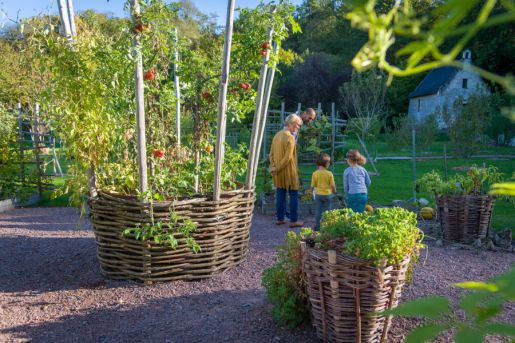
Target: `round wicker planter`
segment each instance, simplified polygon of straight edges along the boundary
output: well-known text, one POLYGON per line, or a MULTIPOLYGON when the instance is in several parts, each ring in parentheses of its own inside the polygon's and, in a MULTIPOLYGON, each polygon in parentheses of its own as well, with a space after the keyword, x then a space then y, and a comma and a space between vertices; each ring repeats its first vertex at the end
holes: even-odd
POLYGON ((444 239, 451 241, 460 241, 470 243, 478 239, 486 239, 491 221, 493 209, 495 202, 495 197, 488 195, 446 196, 436 196, 436 201, 442 230, 444 239))
POLYGON ((168 246, 156 244, 152 241, 145 242, 126 237, 122 233, 126 228, 151 221, 149 204, 140 201, 134 197, 103 193, 99 193, 98 197, 90 199, 91 217, 92 226, 96 237, 98 256, 103 274, 112 279, 130 279, 148 283, 178 280, 195 280, 205 278, 238 264, 244 259, 248 251, 249 229, 252 218, 255 196, 253 190, 238 190, 223 193, 218 203, 205 196, 153 203, 154 220, 159 221, 169 221, 171 211, 182 217, 188 218, 199 225, 192 236, 201 247, 202 253, 195 254, 186 246, 185 241, 180 235, 175 236, 180 243, 175 250, 168 246))
POLYGON ((311 308, 313 323, 316 329, 318 337, 325 342, 387 342, 387 335, 391 317, 377 316, 371 316, 372 313, 379 312, 396 307, 400 298, 402 289, 405 283, 410 257, 406 257, 400 265, 387 265, 378 267, 365 260, 340 254, 333 250, 325 251, 308 247, 305 243, 301 243, 303 267, 306 278, 306 286, 311 308))

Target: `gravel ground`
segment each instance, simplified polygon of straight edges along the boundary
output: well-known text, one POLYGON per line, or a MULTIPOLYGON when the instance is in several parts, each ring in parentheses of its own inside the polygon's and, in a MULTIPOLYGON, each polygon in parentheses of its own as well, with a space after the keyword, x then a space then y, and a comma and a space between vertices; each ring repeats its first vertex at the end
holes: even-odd
MULTIPOLYGON (((274 262, 276 246, 282 243, 286 228, 273 226, 273 218, 256 214, 253 221, 249 256, 243 264, 209 279, 198 282, 178 282, 146 286, 138 283, 107 280, 101 275, 96 257, 94 236, 87 222, 81 221, 74 208, 30 208, 11 211, 0 215, 0 342, 263 342, 318 342, 314 330, 309 326, 292 330, 276 324, 271 315, 271 306, 267 303, 264 289, 259 285, 262 271, 274 262)), ((515 254, 436 247, 429 241, 428 259, 423 263, 425 252, 413 276, 413 283, 404 291, 403 300, 434 294, 446 295, 456 301, 460 292, 449 285, 466 280, 483 280, 509 269, 515 261, 515 254)), ((394 319, 389 342, 401 342, 407 331, 418 323, 414 320, 394 319)), ((501 319, 513 323, 515 318, 515 306, 509 303, 501 319)), ((439 342, 450 342, 449 336, 442 336, 439 342)), ((501 341, 494 337, 489 337, 488 342, 501 341)))

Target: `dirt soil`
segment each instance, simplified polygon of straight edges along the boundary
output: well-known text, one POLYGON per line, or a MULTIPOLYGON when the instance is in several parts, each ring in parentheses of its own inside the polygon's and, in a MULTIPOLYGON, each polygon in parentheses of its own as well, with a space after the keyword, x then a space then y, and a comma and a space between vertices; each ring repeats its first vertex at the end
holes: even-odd
MULTIPOLYGON (((101 275, 96 255, 95 239, 88 223, 83 221, 78 228, 79 216, 74 208, 31 208, 14 210, 0 215, 0 342, 248 342, 318 342, 314 329, 309 326, 293 329, 280 326, 273 319, 271 306, 267 303, 265 291, 261 285, 261 272, 275 261, 275 247, 282 243, 287 228, 274 226, 272 217, 256 214, 253 221, 249 255, 241 265, 205 281, 167 283, 148 286, 134 282, 108 280, 101 275)), ((485 280, 510 268, 515 263, 515 254, 439 247, 429 242, 428 257, 424 264, 424 251, 413 277, 413 283, 403 292, 403 300, 436 294, 449 296, 456 302, 461 291, 450 286, 454 283, 467 280, 485 280)), ((388 342, 401 342, 409 330, 419 323, 415 320, 394 319, 388 342)), ((508 304, 501 319, 513 323, 515 318, 515 304, 508 304)), ((449 342, 449 336, 442 336, 438 341, 449 342)), ((501 341, 497 338, 489 337, 488 342, 501 341)))

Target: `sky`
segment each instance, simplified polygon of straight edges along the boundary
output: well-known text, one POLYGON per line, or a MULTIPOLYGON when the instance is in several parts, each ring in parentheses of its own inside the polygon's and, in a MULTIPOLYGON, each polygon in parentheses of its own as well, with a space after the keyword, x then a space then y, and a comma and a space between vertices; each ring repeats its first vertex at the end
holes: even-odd
MULTIPOLYGON (((0 0, 0 26, 3 26, 18 18, 23 18, 50 13, 57 14, 57 0, 0 0)), ((94 9, 99 12, 104 13, 110 13, 118 17, 127 15, 123 9, 125 0, 73 0, 73 6, 75 13, 88 9, 94 9)), ((225 25, 225 20, 227 8, 227 0, 192 0, 198 9, 207 14, 214 14, 218 15, 218 25, 225 25)), ((254 7, 260 3, 260 0, 235 0, 235 7, 254 7)), ((291 0, 294 4, 299 5, 303 0, 291 0)))

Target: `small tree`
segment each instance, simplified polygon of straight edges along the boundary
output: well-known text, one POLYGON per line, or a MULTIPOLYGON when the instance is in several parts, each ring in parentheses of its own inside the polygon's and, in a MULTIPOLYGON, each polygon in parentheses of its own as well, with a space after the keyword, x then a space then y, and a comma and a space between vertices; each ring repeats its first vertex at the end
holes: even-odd
POLYGON ((376 69, 372 69, 363 73, 353 72, 350 82, 346 82, 339 88, 340 96, 340 101, 344 109, 348 114, 350 118, 347 126, 347 130, 359 136, 363 142, 366 140, 367 136, 373 135, 377 133, 381 127, 381 123, 383 118, 386 113, 386 103, 385 99, 386 91, 386 86, 384 74, 376 69))
POLYGON ((451 112, 446 105, 441 111, 442 118, 448 129, 448 133, 455 152, 459 155, 468 158, 473 154, 479 152, 481 143, 487 126, 490 109, 488 96, 482 95, 473 95, 465 103, 463 98, 459 97, 454 103, 451 112))

